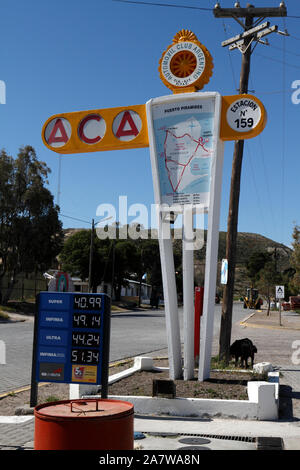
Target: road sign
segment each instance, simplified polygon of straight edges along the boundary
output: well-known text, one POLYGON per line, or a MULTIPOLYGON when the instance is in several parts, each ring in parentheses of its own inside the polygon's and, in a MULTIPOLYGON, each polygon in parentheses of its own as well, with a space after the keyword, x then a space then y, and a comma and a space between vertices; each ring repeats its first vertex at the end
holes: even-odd
POLYGON ((86 153, 94 151, 119 150, 133 148, 140 148, 148 146, 148 136, 145 105, 134 105, 129 107, 122 107, 110 108, 59 114, 50 117, 43 126, 42 133, 42 138, 44 143, 49 149, 61 154, 86 153))
POLYGON ((85 384, 107 384, 110 322, 110 298, 105 294, 90 294, 59 292, 41 292, 37 297, 37 305, 38 309, 35 327, 34 359, 35 377, 36 382, 76 383, 85 384))
POLYGON ((276 299, 283 299, 285 297, 284 292, 284 286, 276 286, 276 299))
POLYGON ((222 261, 221 274, 221 284, 227 284, 228 276, 228 261, 227 259, 223 259, 222 261))

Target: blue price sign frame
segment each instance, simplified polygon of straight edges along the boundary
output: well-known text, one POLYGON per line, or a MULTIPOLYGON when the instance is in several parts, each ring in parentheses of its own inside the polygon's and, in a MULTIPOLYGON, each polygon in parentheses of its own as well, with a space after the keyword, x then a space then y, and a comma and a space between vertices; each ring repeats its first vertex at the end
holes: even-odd
POLYGON ((101 385, 101 398, 107 398, 110 336, 110 297, 105 294, 67 292, 40 292, 36 299, 36 315, 35 319, 31 387, 32 387, 31 402, 37 402, 37 382, 70 383, 101 385))

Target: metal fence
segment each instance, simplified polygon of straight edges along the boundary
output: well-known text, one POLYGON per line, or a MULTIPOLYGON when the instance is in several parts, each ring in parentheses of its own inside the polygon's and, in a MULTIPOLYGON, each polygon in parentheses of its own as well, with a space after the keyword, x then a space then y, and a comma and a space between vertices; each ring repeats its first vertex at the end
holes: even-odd
MULTIPOLYGON (((41 291, 48 290, 48 280, 41 276, 34 277, 32 276, 19 275, 11 293, 9 300, 23 301, 24 300, 34 300, 37 294, 41 291)), ((0 286, 0 291, 3 299, 5 297, 10 288, 10 277, 3 277, 0 286)))

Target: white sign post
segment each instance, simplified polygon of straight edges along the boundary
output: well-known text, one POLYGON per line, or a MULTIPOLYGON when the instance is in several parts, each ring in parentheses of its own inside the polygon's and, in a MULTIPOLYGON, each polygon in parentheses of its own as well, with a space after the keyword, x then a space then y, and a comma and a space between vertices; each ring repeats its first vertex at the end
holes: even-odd
POLYGON ((217 258, 218 252, 219 230, 222 179, 223 165, 224 143, 218 139, 217 144, 217 149, 215 163, 213 170, 210 194, 210 201, 208 217, 207 245, 206 250, 205 278, 203 308, 203 315, 201 321, 201 330, 198 379, 202 381, 210 377, 212 343, 213 337, 214 314, 215 306, 215 297, 217 274, 217 258))
POLYGON ((204 324, 203 347, 199 377, 210 376, 206 365, 210 363, 212 340, 215 296, 219 225, 219 213, 222 177, 223 145, 219 138, 220 129, 221 97, 219 93, 213 92, 177 94, 153 99, 146 103, 149 141, 155 200, 159 208, 159 240, 161 257, 169 354, 170 378, 179 378, 182 373, 181 365, 181 349, 179 329, 178 310, 172 244, 172 239, 163 239, 164 213, 167 207, 168 211, 183 214, 183 282, 184 308, 184 380, 193 378, 194 364, 193 350, 194 334, 194 268, 193 253, 194 247, 186 235, 191 230, 193 212, 209 211, 206 259, 206 269, 203 318, 202 324, 204 324))
POLYGON ((276 286, 276 299, 280 300, 279 301, 279 325, 282 326, 281 319, 281 299, 284 299, 285 295, 284 294, 284 285, 280 285, 282 286, 276 286))

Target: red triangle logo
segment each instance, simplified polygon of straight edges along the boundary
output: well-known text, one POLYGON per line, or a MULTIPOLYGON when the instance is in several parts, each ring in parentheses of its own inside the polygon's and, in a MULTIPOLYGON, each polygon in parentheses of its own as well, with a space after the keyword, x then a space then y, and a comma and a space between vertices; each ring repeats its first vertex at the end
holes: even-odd
POLYGON ((139 133, 139 132, 129 111, 125 111, 124 113, 118 129, 115 135, 119 138, 123 136, 129 136, 133 135, 136 137, 139 133), (127 124, 129 124, 130 128, 126 130, 124 129, 127 124))
POLYGON ((54 143, 59 143, 64 142, 62 143, 67 143, 69 139, 62 121, 59 117, 55 123, 48 139, 48 144, 50 145, 54 143), (58 131, 60 131, 60 135, 56 135, 58 131))

